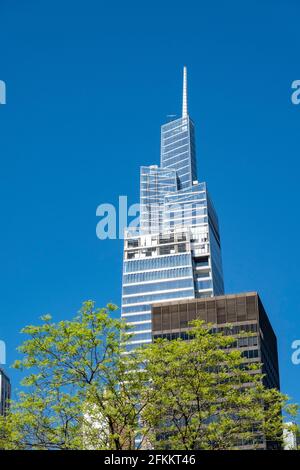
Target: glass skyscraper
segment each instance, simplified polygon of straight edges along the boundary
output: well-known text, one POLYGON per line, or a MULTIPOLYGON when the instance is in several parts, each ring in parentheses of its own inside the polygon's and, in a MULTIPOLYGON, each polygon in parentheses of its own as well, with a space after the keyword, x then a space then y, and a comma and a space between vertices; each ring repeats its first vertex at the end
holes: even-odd
POLYGON ((178 189, 186 189, 191 187, 193 183, 197 178, 195 144, 195 138, 194 125, 187 112, 187 76, 186 67, 184 67, 183 84, 183 94, 182 117, 164 125, 161 128, 161 168, 169 168, 176 171, 178 183, 178 189))
POLYGON ((167 302, 178 299, 189 299, 214 296, 224 294, 220 239, 217 215, 208 193, 206 183, 197 181, 197 177, 194 124, 188 114, 187 101, 187 72, 184 66, 183 79, 182 117, 161 126, 161 153, 160 166, 141 167, 140 178, 140 225, 138 233, 125 230, 124 245, 122 299, 122 318, 132 325, 133 336, 127 344, 128 351, 151 341, 151 304, 167 302))

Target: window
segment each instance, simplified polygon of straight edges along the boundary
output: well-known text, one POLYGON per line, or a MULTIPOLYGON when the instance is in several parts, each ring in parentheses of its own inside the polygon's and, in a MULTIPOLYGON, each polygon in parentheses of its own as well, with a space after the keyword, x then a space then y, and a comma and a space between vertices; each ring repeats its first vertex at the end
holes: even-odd
POLYGON ((139 246, 139 240, 137 239, 129 239, 127 242, 128 248, 134 248, 139 246))
POLYGON ((151 320, 151 314, 146 313, 146 314, 131 315, 127 316, 122 315, 122 319, 127 323, 129 323, 141 321, 151 320))
POLYGON ((207 266, 208 266, 208 258, 209 257, 206 256, 202 257, 194 258, 194 260, 196 267, 207 266))

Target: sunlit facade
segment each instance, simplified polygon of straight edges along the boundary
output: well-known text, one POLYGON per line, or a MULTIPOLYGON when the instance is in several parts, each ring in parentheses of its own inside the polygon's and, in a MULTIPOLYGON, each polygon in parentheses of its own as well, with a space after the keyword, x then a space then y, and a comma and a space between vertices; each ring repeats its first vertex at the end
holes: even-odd
POLYGON ((161 129, 161 157, 160 166, 141 167, 140 178, 140 229, 138 234, 129 230, 125 232, 124 249, 122 299, 122 318, 132 325, 133 336, 127 344, 128 351, 151 341, 152 336, 151 313, 151 306, 156 303, 175 301, 179 299, 191 299, 224 294, 220 239, 218 219, 207 190, 206 183, 199 183, 197 179, 194 125, 187 112, 187 89, 186 70, 184 67, 183 102, 182 117, 163 125, 161 129))
POLYGON ((161 128, 161 168, 168 168, 176 171, 178 182, 178 189, 182 189, 189 188, 196 179, 197 172, 196 167, 195 133, 193 123, 189 116, 185 116, 163 125, 161 128))
POLYGON ((177 172, 173 169, 164 169, 154 165, 149 167, 142 166, 140 170, 140 224, 141 232, 146 234, 151 233, 157 233, 162 231, 164 219, 164 199, 167 194, 172 193, 176 193, 177 189, 177 172))

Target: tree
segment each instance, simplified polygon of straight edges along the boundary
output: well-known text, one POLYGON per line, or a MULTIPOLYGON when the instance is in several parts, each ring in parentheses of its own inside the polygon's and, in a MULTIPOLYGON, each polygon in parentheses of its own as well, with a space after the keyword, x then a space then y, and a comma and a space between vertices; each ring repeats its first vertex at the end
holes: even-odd
POLYGON ((151 423, 152 429, 151 441, 155 449, 194 450, 192 449, 232 449, 242 445, 248 445, 252 448, 258 448, 264 439, 280 444, 282 440, 282 410, 292 414, 296 413, 297 407, 287 404, 287 397, 275 389, 267 389, 263 384, 263 375, 261 371, 261 364, 256 363, 245 365, 241 352, 233 347, 236 340, 232 336, 213 332, 211 327, 196 319, 190 332, 188 342, 180 339, 170 341, 161 339, 150 345, 141 353, 147 364, 148 378, 157 394, 153 393, 153 399, 144 410, 144 422, 151 423))
POLYGON ((211 327, 195 320, 188 340, 160 340, 128 354, 124 345, 130 334, 129 327, 122 321, 111 318, 116 306, 110 305, 103 309, 97 309, 92 301, 84 303, 78 315, 72 320, 55 323, 49 315, 42 317, 42 324, 26 326, 22 331, 28 337, 19 349, 24 358, 15 362, 14 367, 26 373, 22 383, 24 389, 11 405, 10 412, 4 417, 0 417, 0 449, 61 449, 132 450, 136 448, 138 436, 139 447, 159 449, 232 449, 242 440, 248 442, 255 448, 264 436, 269 440, 280 442, 282 438, 282 408, 295 413, 296 407, 286 407, 286 397, 276 390, 269 390, 264 387, 259 364, 244 367, 240 351, 233 348, 235 339, 228 335, 213 332, 211 327))
MULTIPOLYGON (((133 449, 134 440, 139 428, 138 419, 141 409, 137 398, 143 385, 143 375, 134 373, 138 366, 133 355, 124 354, 124 341, 129 329, 122 321, 112 318, 111 314, 116 308, 113 304, 104 309, 96 309, 93 302, 89 301, 84 303, 79 313, 73 320, 54 323, 49 315, 42 317, 43 324, 36 326, 28 326, 21 331, 29 337, 18 350, 24 355, 22 360, 16 361, 13 367, 29 373, 22 382, 25 390, 20 393, 17 401, 11 404, 11 412, 0 420, 0 448, 9 449, 133 449)), ((143 407, 147 400, 146 388, 143 394, 143 407)))
POLYGON ((297 446, 297 450, 300 450, 300 427, 298 424, 297 428, 296 433, 297 446))

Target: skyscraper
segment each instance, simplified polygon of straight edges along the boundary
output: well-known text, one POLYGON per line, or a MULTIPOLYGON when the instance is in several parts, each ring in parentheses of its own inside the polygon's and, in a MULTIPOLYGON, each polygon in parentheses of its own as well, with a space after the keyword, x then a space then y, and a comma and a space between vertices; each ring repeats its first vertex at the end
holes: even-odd
POLYGON ((182 116, 161 126, 161 151, 160 166, 141 167, 140 178, 140 228, 139 233, 126 230, 124 240, 123 281, 122 294, 122 318, 132 325, 133 336, 127 345, 128 351, 151 340, 151 305, 155 302, 167 302, 178 299, 189 299, 222 295, 224 290, 218 218, 208 193, 206 183, 198 183, 197 178, 194 123, 188 115, 187 92, 187 70, 184 66, 183 81, 182 116))
POLYGON ((194 125, 188 114, 187 97, 187 72, 186 67, 184 67, 183 76, 183 88, 182 111, 182 117, 166 124, 161 127, 161 168, 171 168, 176 171, 178 180, 178 189, 190 188, 197 177, 195 143, 195 136, 194 125))

